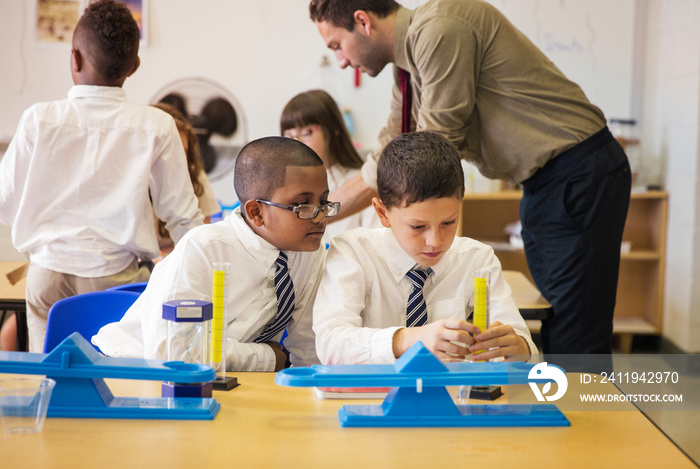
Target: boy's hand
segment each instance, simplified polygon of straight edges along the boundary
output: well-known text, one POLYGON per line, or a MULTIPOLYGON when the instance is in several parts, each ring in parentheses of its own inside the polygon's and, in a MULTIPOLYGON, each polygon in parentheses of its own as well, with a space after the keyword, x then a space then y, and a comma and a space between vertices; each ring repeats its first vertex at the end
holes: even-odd
POLYGON ((456 358, 461 358, 470 353, 467 347, 475 341, 468 333, 476 334, 480 331, 476 326, 463 320, 453 319, 442 319, 420 327, 403 328, 396 331, 393 338, 393 348, 394 356, 398 358, 417 342, 421 341, 423 345, 441 360, 456 358), (464 343, 466 347, 458 345, 453 342, 464 343))
POLYGON ((287 357, 283 350, 282 346, 278 342, 270 341, 265 343, 270 346, 274 352, 276 357, 275 372, 279 371, 285 368, 287 357))
POLYGON ((528 344, 521 336, 517 335, 512 326, 502 324, 496 320, 486 331, 477 334, 469 347, 469 352, 485 351, 473 356, 472 360, 487 360, 498 357, 503 357, 508 360, 509 355, 530 355, 530 350, 528 344))

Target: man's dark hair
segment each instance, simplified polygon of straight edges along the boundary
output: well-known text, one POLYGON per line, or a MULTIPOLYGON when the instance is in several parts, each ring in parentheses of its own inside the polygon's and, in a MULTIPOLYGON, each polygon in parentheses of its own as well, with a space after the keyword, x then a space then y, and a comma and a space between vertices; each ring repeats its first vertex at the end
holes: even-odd
POLYGON ((462 198, 464 194, 464 176, 458 152, 454 146, 443 137, 433 132, 414 132, 400 135, 390 142, 383 151, 378 162, 377 176, 378 194, 381 201, 388 208, 406 206, 416 202, 421 202, 431 198, 456 197, 462 198))
POLYGON ((400 8, 400 6, 395 0, 311 0, 309 7, 310 19, 315 22, 321 22, 326 21, 338 27, 342 27, 351 32, 354 27, 354 12, 358 10, 362 10, 376 14, 379 18, 384 18, 400 8))
POLYGON ((129 74, 137 60, 140 36, 138 25, 131 13, 124 3, 116 2, 112 0, 98 0, 90 3, 77 24, 74 35, 83 53, 87 53, 87 59, 99 74, 108 82, 113 82, 125 77, 129 74))
POLYGON ((287 166, 323 166, 323 162, 317 154, 306 145, 295 140, 283 137, 265 137, 248 143, 240 152, 235 163, 234 174, 234 187, 242 208, 247 201, 258 198, 269 200, 273 193, 283 185, 287 166))

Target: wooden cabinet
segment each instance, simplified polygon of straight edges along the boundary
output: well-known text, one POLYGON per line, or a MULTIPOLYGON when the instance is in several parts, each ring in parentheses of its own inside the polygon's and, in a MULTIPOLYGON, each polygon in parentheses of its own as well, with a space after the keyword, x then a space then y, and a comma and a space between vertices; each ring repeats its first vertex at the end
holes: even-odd
MULTIPOLYGON (((664 276, 668 194, 662 190, 632 194, 629 211, 623 236, 623 244, 630 247, 622 251, 614 323, 614 333, 620 336, 620 347, 624 350, 630 350, 632 334, 658 334, 662 333, 664 276)), ((460 235, 470 237, 492 245, 504 269, 522 271, 532 280, 523 251, 510 245, 505 229, 506 225, 519 221, 519 204, 522 194, 518 190, 494 193, 474 193, 466 194, 463 201, 459 231, 460 235)))

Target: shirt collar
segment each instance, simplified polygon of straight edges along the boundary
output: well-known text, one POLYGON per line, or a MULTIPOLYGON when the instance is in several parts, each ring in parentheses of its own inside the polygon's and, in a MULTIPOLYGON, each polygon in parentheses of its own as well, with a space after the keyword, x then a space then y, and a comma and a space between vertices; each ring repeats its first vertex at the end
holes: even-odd
MULTIPOLYGON (((240 211, 240 207, 237 207, 227 218, 231 224, 245 250, 258 262, 261 267, 266 270, 271 268, 275 263, 279 255, 280 249, 276 247, 264 239, 254 232, 243 218, 240 211)), ((290 265, 292 261, 292 253, 287 252, 290 265)))
POLYGON ((126 102, 126 94, 122 87, 104 86, 82 85, 76 85, 71 87, 68 93, 68 99, 94 98, 105 99, 121 102, 126 102))
MULTIPOLYGON (((416 268, 424 269, 418 266, 415 260, 403 250, 394 236, 390 228, 382 230, 381 247, 381 252, 383 252, 384 259, 394 280, 398 283, 404 279, 407 272, 416 268)), ((442 260, 436 265, 431 267, 434 273, 427 280, 433 282, 445 268, 444 265, 444 254, 442 260)))
POLYGON ((406 51, 406 38, 408 33, 408 29, 413 15, 413 10, 402 7, 397 11, 395 19, 394 32, 394 64, 398 67, 408 71, 409 69, 409 62, 406 51))

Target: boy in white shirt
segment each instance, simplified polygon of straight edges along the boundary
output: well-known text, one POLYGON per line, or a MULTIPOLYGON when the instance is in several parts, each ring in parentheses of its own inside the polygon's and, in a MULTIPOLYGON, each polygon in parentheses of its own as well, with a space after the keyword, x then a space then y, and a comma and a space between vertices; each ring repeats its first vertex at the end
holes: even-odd
POLYGON ((55 302, 66 297, 105 289, 116 285, 147 280, 151 272, 138 259, 151 260, 160 254, 154 231, 153 211, 163 220, 176 243, 190 228, 201 225, 203 218, 190 182, 183 147, 172 117, 152 107, 127 103, 122 85, 139 67, 139 28, 125 4, 107 0, 90 2, 73 33, 70 67, 74 85, 64 100, 35 104, 24 112, 15 135, 0 163, 0 223, 12 225, 13 244, 19 252, 28 253, 31 261, 26 280, 27 319, 30 352, 42 352, 48 311, 55 302))
POLYGON ((511 290, 502 277, 500 263, 490 247, 471 239, 455 237, 464 193, 463 173, 458 154, 453 145, 436 133, 418 132, 397 137, 383 150, 378 167, 378 198, 373 198, 373 205, 385 228, 371 230, 359 228, 337 236, 332 240, 327 256, 325 272, 316 298, 313 326, 318 356, 323 364, 361 364, 392 363, 419 340, 440 359, 461 358, 480 350, 479 360, 537 353, 535 345, 512 297, 511 290), (473 308, 473 285, 474 269, 491 269, 490 294, 491 326, 483 332, 467 320, 473 308))
POLYGON ((337 215, 339 204, 328 202, 328 184, 322 160, 304 143, 282 137, 268 137, 251 142, 242 149, 237 159, 234 172, 234 184, 241 206, 219 223, 203 226, 190 231, 164 260, 157 264, 146 289, 120 322, 104 326, 91 341, 108 356, 166 359, 166 321, 162 319, 162 304, 172 300, 211 300, 214 261, 231 263, 228 296, 226 305, 228 320, 226 350, 227 368, 232 371, 276 371, 284 367, 287 357, 279 343, 286 327, 288 335, 284 343, 293 366, 302 366, 318 363, 311 324, 313 303, 323 269, 325 250, 321 245, 327 218, 337 215), (292 285, 284 286, 284 269, 288 272, 292 285), (284 304, 293 305, 285 313, 284 304), (284 258, 284 267, 276 265, 284 258))

